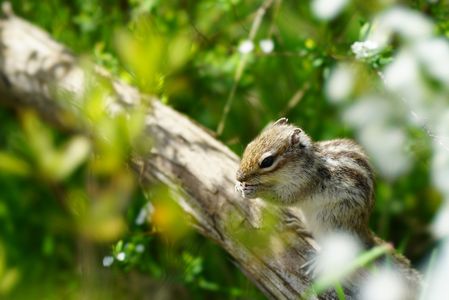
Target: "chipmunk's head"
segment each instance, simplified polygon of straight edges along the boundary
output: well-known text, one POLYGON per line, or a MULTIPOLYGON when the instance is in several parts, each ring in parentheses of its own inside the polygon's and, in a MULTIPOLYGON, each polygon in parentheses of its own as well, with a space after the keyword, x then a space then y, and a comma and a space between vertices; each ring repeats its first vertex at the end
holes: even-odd
POLYGON ((301 185, 306 183, 307 171, 308 166, 312 163, 312 141, 301 129, 289 124, 287 118, 282 118, 268 127, 246 147, 238 170, 236 176, 237 181, 236 190, 245 198, 252 198, 261 197, 267 200, 272 201, 289 203, 293 202, 297 190, 301 188, 301 185))

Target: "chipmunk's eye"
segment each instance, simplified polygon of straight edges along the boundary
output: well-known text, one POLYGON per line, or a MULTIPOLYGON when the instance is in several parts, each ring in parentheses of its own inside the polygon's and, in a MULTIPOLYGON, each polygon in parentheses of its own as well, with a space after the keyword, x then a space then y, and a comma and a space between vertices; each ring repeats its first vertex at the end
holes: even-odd
POLYGON ((273 165, 274 160, 274 156, 271 155, 263 159, 261 163, 260 164, 260 168, 267 168, 273 165))

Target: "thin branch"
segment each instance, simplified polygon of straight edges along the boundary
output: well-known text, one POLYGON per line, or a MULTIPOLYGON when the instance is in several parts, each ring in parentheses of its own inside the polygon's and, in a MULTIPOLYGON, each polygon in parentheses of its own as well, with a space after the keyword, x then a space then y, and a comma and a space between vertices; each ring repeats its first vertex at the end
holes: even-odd
MULTIPOLYGON (((217 128, 216 133, 218 137, 222 134, 225 127, 227 118, 234 100, 237 88, 248 61, 249 53, 242 53, 239 60, 234 77, 233 84, 229 95, 225 104, 224 110, 217 128)), ((274 0, 266 0, 259 8, 257 11, 249 33, 248 40, 253 42, 265 14, 267 10, 272 4, 274 0)))

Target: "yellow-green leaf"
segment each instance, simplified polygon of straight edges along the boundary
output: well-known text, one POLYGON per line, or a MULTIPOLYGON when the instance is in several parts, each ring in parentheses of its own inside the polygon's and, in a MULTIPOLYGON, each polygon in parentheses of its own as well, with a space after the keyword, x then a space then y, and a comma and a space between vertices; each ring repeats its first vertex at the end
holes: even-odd
POLYGON ((86 137, 78 136, 73 138, 66 144, 64 148, 59 154, 59 164, 58 169, 55 173, 57 179, 63 179, 70 175, 70 174, 86 160, 90 152, 91 146, 90 142, 86 137))
POLYGON ((8 173, 13 175, 24 176, 28 176, 30 173, 30 168, 28 164, 26 162, 12 154, 6 152, 0 151, 0 172, 3 173, 8 173))

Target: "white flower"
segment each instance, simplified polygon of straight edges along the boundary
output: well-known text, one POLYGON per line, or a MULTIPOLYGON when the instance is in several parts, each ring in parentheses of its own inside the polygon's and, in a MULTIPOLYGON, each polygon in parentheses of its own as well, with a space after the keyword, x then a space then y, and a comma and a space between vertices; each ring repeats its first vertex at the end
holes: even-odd
POLYGON ((106 256, 104 257, 102 262, 104 267, 109 267, 113 264, 114 260, 115 259, 111 256, 106 256))
POLYGON ((109 115, 113 117, 118 115, 124 112, 123 105, 118 104, 120 103, 110 101, 106 106, 106 111, 108 114, 109 115))
POLYGON ((377 124, 370 124, 358 132, 361 143, 366 147, 368 152, 372 157, 373 161, 377 166, 381 174, 385 177, 390 179, 394 179, 408 171, 411 165, 412 161, 410 154, 404 151, 404 147, 406 140, 406 136, 404 132, 401 128, 393 127, 381 123, 377 124))
POLYGON ((449 286, 447 282, 449 266, 449 240, 446 240, 438 250, 440 250, 436 252, 437 256, 431 267, 433 267, 429 270, 429 274, 426 274, 428 285, 425 289, 425 292, 421 295, 420 299, 426 300, 443 299, 447 299, 447 295, 449 295, 449 286))
POLYGON ((404 280, 401 276, 399 272, 391 268, 384 267, 375 271, 362 283, 359 297, 356 299, 365 300, 376 300, 380 299, 385 300, 399 300, 406 299, 406 286, 404 280))
POLYGON ((359 241, 352 236, 342 232, 327 235, 319 241, 321 248, 317 257, 317 265, 316 269, 319 275, 334 278, 339 278, 341 271, 350 263, 354 260, 361 251, 361 247, 359 241))
POLYGON ((330 20, 336 17, 344 8, 347 4, 349 0, 313 0, 313 1, 311 5, 312 11, 316 17, 322 20, 330 20))
POLYGON ((393 179, 407 171, 411 165, 411 159, 410 154, 403 150, 404 145, 406 140, 406 136, 402 129, 388 125, 391 121, 402 116, 401 106, 398 107, 398 103, 391 100, 384 99, 375 95, 373 96, 366 96, 357 101, 345 111, 343 116, 344 120, 350 124, 358 130, 358 136, 360 141, 371 156, 374 163, 377 167, 382 175, 390 179, 393 179))
POLYGON ((360 130, 365 127, 377 122, 386 122, 386 118, 387 119, 391 118, 391 106, 386 100, 381 97, 377 95, 367 95, 360 98, 350 106, 346 110, 343 115, 343 119, 354 127, 360 130))
POLYGON ((419 86, 420 78, 420 73, 419 66, 417 62, 416 58, 413 53, 410 49, 406 48, 399 52, 399 54, 395 57, 393 62, 387 66, 384 72, 385 86, 391 90, 400 92, 405 91, 413 87, 419 86))
POLYGON ((259 42, 259 45, 261 49, 264 53, 270 53, 272 52, 274 48, 274 44, 272 40, 270 39, 264 39, 259 42))
MULTIPOLYGON (((429 106, 427 101, 424 100, 429 97, 428 93, 429 91, 424 81, 422 80, 421 67, 413 48, 409 46, 404 46, 399 52, 391 63, 385 67, 383 74, 381 74, 385 87, 396 95, 405 105, 408 111, 410 122, 421 126, 426 123, 426 119, 431 115, 431 111, 434 110, 434 106, 429 106)), ((398 107, 401 103, 397 102, 398 107)))
POLYGON ((126 254, 123 252, 119 252, 121 253, 118 253, 116 257, 118 259, 116 260, 123 261, 124 261, 126 257, 126 254))
POLYGON ((145 246, 141 244, 137 244, 135 248, 136 252, 141 253, 143 253, 145 249, 145 246))
POLYGON ((138 215, 135 221, 135 224, 138 225, 142 225, 147 221, 149 221, 149 216, 151 216, 154 211, 154 208, 151 202, 147 202, 147 204, 143 206, 138 215))
POLYGON ((449 237, 449 199, 447 199, 445 205, 441 207, 433 223, 431 228, 434 236, 438 238, 442 238, 449 237))
POLYGON ((339 102, 346 99, 350 94, 352 90, 355 78, 354 77, 354 71, 349 65, 345 64, 338 64, 332 71, 326 83, 325 90, 327 96, 331 101, 335 102, 339 102))
POLYGON ((414 40, 431 36, 433 31, 433 23, 423 14, 411 9, 399 6, 390 9, 385 12, 381 17, 380 21, 383 26, 399 34, 403 37, 409 39, 414 40))
POLYGON ((371 40, 367 40, 362 42, 359 41, 352 44, 351 49, 354 54, 355 54, 357 59, 363 59, 371 57, 378 53, 381 50, 377 42, 371 40))
POLYGON ((432 38, 423 40, 416 44, 414 49, 417 56, 429 73, 436 78, 447 85, 449 85, 449 43, 446 39, 438 38, 432 38))
POLYGON ((384 48, 390 40, 393 33, 397 33, 403 38, 410 41, 414 41, 425 38, 431 37, 434 25, 429 19, 422 14, 411 9, 399 6, 396 6, 387 10, 381 14, 373 21, 371 30, 368 36, 368 39, 377 43, 380 48, 384 48))
POLYGON ((252 41, 250 40, 244 40, 239 44, 238 51, 243 54, 246 54, 252 52, 254 48, 254 45, 252 41))
POLYGON ((449 151, 442 145, 435 142, 433 149, 434 153, 432 159, 432 179, 435 186, 443 193, 449 196, 449 151))

